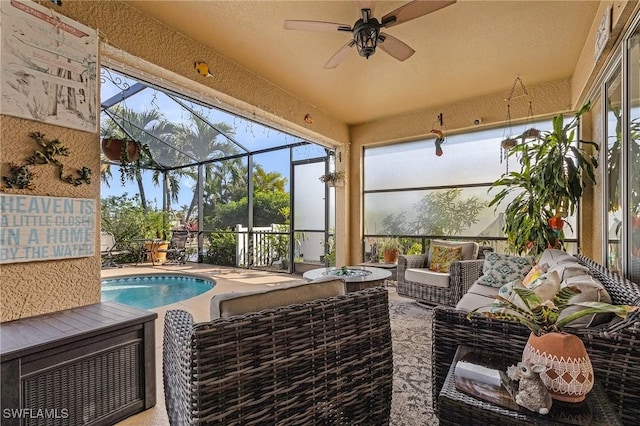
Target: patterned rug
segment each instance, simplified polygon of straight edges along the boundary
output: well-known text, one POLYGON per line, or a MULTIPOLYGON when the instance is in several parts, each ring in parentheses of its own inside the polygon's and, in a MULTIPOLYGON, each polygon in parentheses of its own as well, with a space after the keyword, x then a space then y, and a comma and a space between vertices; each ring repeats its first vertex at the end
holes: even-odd
POLYGON ((392 426, 426 426, 437 425, 438 421, 432 409, 431 398, 431 325, 432 313, 430 309, 421 306, 415 302, 403 302, 390 300, 390 311, 394 364, 391 422, 392 426))

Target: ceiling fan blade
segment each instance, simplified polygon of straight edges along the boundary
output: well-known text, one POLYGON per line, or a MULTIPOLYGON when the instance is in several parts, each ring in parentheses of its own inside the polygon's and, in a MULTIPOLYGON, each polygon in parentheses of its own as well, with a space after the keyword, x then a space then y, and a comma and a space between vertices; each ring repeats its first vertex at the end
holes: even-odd
POLYGON ((382 17, 381 23, 383 27, 389 27, 400 24, 436 11, 440 9, 456 3, 455 0, 446 1, 432 0, 415 0, 396 9, 382 17))
POLYGON ((405 60, 412 56, 415 52, 412 48, 403 42, 396 38, 392 36, 385 33, 380 33, 379 37, 384 39, 384 41, 378 41, 378 47, 393 57, 401 61, 405 60))
POLYGON ((375 13, 375 0, 360 0, 356 1, 358 9, 358 14, 360 14, 362 9, 369 9, 370 11, 370 16, 373 17, 375 13))
POLYGON ((290 30, 309 31, 345 31, 352 32, 350 25, 328 22, 316 21, 300 20, 284 20, 284 29, 290 30))
POLYGON ((350 52, 350 50, 355 44, 355 40, 351 40, 343 46, 325 63, 324 68, 327 69, 332 69, 338 66, 342 62, 344 61, 350 52))

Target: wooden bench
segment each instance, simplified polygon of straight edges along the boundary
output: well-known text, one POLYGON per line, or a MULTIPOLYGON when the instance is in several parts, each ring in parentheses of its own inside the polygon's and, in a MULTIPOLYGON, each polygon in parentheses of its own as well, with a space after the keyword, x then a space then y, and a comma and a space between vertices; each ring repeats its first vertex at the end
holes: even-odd
POLYGON ((158 314, 111 302, 104 302, 12 321, 0 324, 0 348, 2 387, 0 397, 2 425, 7 426, 27 424, 92 425, 110 425, 134 414, 154 406, 156 402, 155 363, 155 321, 158 314))

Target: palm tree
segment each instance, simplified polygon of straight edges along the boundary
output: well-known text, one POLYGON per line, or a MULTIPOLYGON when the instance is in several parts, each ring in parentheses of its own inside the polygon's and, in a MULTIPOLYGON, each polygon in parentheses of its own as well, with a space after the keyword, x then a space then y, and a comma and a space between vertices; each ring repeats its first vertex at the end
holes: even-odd
POLYGON ((277 172, 267 172, 261 165, 257 164, 254 167, 255 170, 253 175, 254 183, 254 191, 259 192, 286 192, 286 187, 287 179, 277 172))
MULTIPOLYGON (((189 123, 183 123, 176 128, 175 141, 178 148, 187 155, 201 162, 215 158, 224 157, 238 153, 236 146, 226 138, 219 140, 220 132, 216 128, 225 134, 234 135, 233 127, 225 123, 216 123, 214 127, 192 114, 189 123)), ((224 183, 229 183, 228 179, 234 179, 235 167, 227 165, 229 161, 233 164, 241 163, 241 159, 233 159, 226 161, 205 163, 204 172, 205 187, 218 193, 213 197, 220 200, 225 189, 224 183), (214 185, 208 184, 210 180, 218 183, 214 185)), ((184 175, 191 176, 197 181, 192 199, 185 220, 189 220, 197 203, 198 186, 197 177, 193 171, 183 171, 184 175)))

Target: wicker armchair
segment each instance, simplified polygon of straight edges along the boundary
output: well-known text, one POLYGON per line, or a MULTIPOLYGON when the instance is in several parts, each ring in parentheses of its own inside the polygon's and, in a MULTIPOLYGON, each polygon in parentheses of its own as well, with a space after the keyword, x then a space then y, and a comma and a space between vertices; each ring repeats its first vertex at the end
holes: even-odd
POLYGON ((353 424, 388 425, 391 403, 393 364, 387 290, 379 287, 328 298, 195 324, 191 315, 183 311, 168 311, 165 318, 163 356, 165 400, 171 425, 214 424, 237 424, 242 425, 265 424, 299 425, 320 424, 353 424))
MULTIPOLYGON (((571 330, 583 340, 594 369, 596 382, 603 387, 618 416, 626 424, 637 424, 640 414, 640 314, 637 310, 623 319, 616 317, 610 322, 597 327, 571 330)), ((433 374, 432 383, 434 408, 438 411, 437 400, 458 346, 462 344, 472 348, 489 349, 495 353, 514 359, 520 358, 530 333, 529 329, 515 322, 491 319, 476 314, 470 319, 466 318, 467 312, 444 306, 434 308, 432 359, 433 374)), ((640 305, 640 286, 613 273, 584 256, 578 255, 579 262, 589 268, 592 275, 605 286, 615 304, 640 305)), ((440 411, 439 417, 447 418, 448 414, 440 411)))
POLYGON ((457 261, 452 263, 449 271, 449 283, 448 287, 442 287, 427 285, 423 283, 411 281, 406 279, 406 273, 407 269, 416 268, 427 268, 428 253, 417 255, 401 255, 398 257, 397 278, 397 293, 402 296, 412 298, 419 302, 434 305, 442 305, 455 306, 470 287, 480 276, 482 272, 484 261, 484 250, 494 250, 488 246, 481 246, 478 251, 477 259, 457 261))

